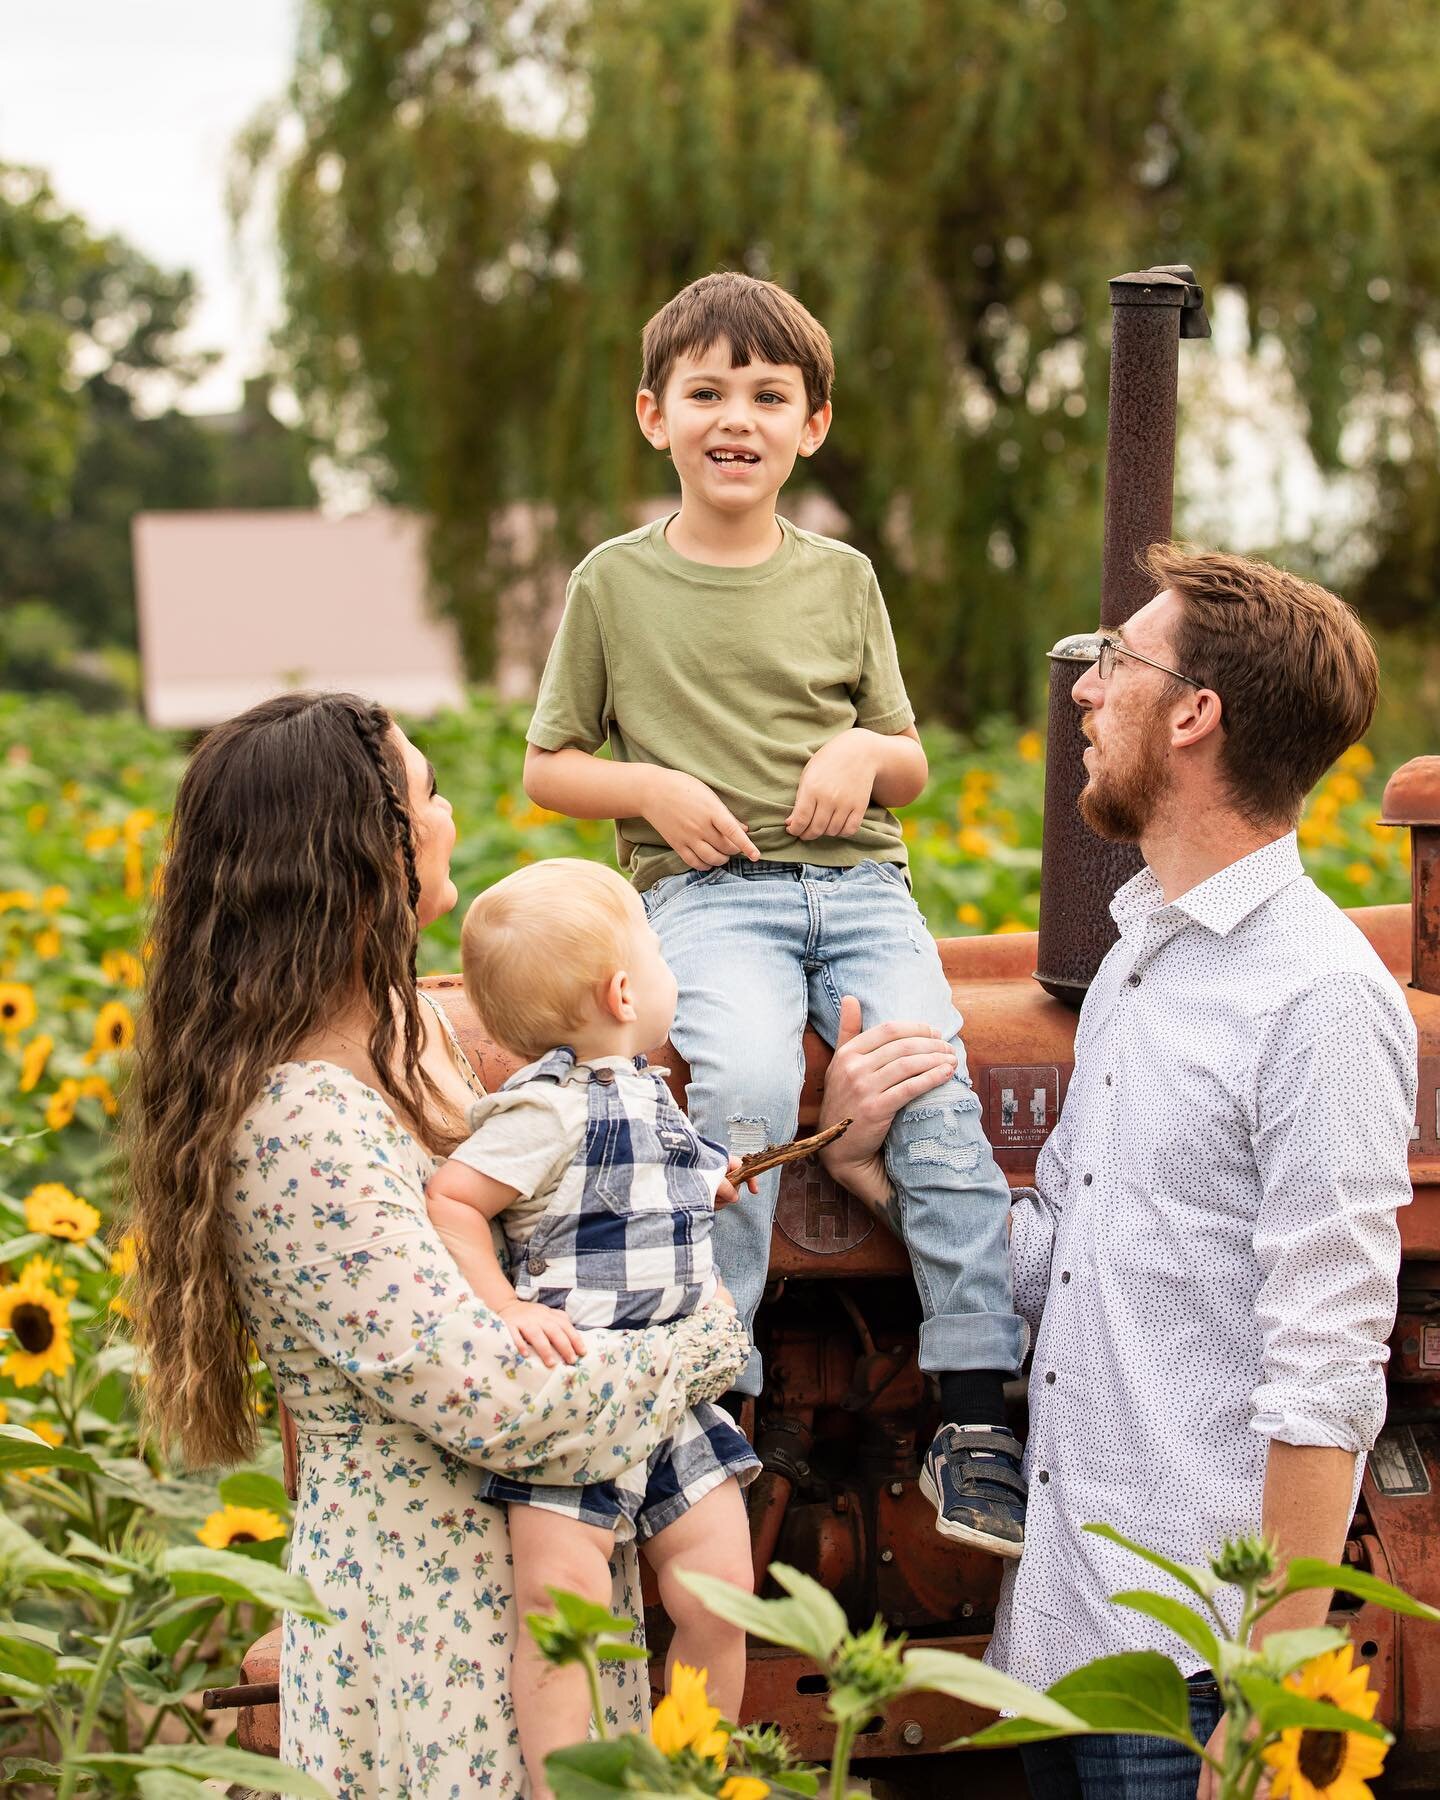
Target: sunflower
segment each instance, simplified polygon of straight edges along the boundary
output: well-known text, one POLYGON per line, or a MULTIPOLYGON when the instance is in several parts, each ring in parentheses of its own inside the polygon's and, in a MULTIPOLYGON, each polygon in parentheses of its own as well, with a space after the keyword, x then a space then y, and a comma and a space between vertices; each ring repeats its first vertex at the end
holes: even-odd
POLYGON ((69 903, 71 896, 69 888, 63 885, 57 884, 45 888, 40 897, 41 909, 47 913, 53 913, 63 910, 69 903))
POLYGON ((22 1387, 36 1385, 46 1374, 63 1375, 75 1361, 71 1340, 67 1301, 46 1283, 38 1271, 52 1267, 39 1257, 27 1264, 18 1281, 0 1287, 0 1330, 8 1331, 15 1342, 0 1363, 0 1371, 22 1387))
POLYGON ((115 1116, 118 1111, 118 1102, 107 1079, 97 1074, 82 1078, 79 1082, 79 1097, 97 1099, 108 1116, 115 1116))
POLYGON ((33 990, 28 984, 11 981, 0 982, 0 1032, 12 1036, 29 1028, 36 1018, 36 1005, 33 990))
POLYGON ((83 847, 86 852, 92 854, 98 853, 113 847, 119 841, 120 835, 119 829, 111 824, 92 828, 86 835, 83 841, 83 847))
MULTIPOLYGON (((1271 1792, 1275 1800, 1373 1800, 1367 1781, 1381 1773, 1387 1746, 1382 1740, 1351 1732, 1298 1727, 1282 1732, 1278 1741, 1265 1749, 1262 1756, 1273 1772, 1271 1792)), ((1311 1661, 1286 1679, 1287 1688, 1366 1719, 1373 1717, 1379 1695, 1368 1687, 1368 1667, 1352 1669, 1353 1645, 1348 1643, 1311 1661)))
POLYGON ((35 896, 27 890, 16 889, 0 891, 0 914, 10 910, 29 910, 35 906, 35 896))
POLYGON ((138 899, 142 897, 144 892, 144 865, 142 849, 137 841, 127 841, 124 856, 123 890, 127 898, 138 899))
POLYGON ((113 949, 103 952, 101 959, 101 968, 107 979, 116 985, 137 989, 143 984, 143 968, 139 959, 128 949, 113 949))
POLYGON ((223 1550, 237 1544, 268 1541, 286 1536, 287 1526, 277 1514, 267 1509, 225 1505, 206 1519, 196 1535, 202 1543, 214 1549, 223 1550))
POLYGON ((80 1083, 72 1078, 64 1078, 47 1104, 44 1117, 47 1127, 53 1130, 62 1129, 72 1121, 80 1094, 80 1083))
POLYGON ((672 1672, 670 1689, 653 1711, 651 1739, 664 1756, 673 1757, 686 1750, 694 1750, 701 1758, 714 1760, 723 1766, 728 1744, 728 1734, 721 1726, 720 1710, 710 1703, 706 1686, 706 1672, 677 1663, 672 1672))
POLYGON ((41 1183, 31 1191, 24 1203, 26 1225, 28 1230, 79 1243, 88 1241, 98 1230, 102 1221, 100 1212, 61 1183, 41 1183))
POLYGON ((95 1021, 91 1046, 84 1057, 85 1063, 93 1063, 103 1055, 128 1049, 134 1038, 134 1022, 129 1009, 122 1000, 106 1002, 100 1009, 95 1021))
POLYGON ((37 932, 33 940, 33 948, 39 960, 53 960, 60 955, 63 949, 63 939, 58 929, 51 925, 37 932))
POLYGON ((125 1233, 118 1244, 110 1253, 110 1273, 122 1279, 134 1272, 137 1262, 137 1247, 136 1238, 133 1233, 125 1233))
POLYGON ((23 1048, 19 1092, 30 1093, 38 1084, 54 1046, 54 1038, 48 1034, 40 1033, 23 1048))

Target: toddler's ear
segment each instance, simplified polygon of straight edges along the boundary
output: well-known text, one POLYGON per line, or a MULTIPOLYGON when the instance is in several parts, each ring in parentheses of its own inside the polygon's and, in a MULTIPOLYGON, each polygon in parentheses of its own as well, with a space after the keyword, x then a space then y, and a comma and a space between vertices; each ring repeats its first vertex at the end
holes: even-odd
POLYGON ((635 1021, 636 1013, 633 999, 631 978, 628 971, 622 969, 615 972, 602 989, 602 1011, 619 1023, 629 1023, 635 1021))

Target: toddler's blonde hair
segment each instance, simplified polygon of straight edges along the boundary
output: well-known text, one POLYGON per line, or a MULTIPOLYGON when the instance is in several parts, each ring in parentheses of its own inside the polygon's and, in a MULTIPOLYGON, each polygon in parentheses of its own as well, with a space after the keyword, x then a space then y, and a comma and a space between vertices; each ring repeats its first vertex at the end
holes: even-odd
POLYGON ((555 858, 520 868, 478 896, 468 910, 461 931, 462 976, 466 994, 495 1041, 529 1061, 566 1042, 589 1018, 600 988, 628 961, 638 902, 631 886, 612 870, 584 859, 555 858))

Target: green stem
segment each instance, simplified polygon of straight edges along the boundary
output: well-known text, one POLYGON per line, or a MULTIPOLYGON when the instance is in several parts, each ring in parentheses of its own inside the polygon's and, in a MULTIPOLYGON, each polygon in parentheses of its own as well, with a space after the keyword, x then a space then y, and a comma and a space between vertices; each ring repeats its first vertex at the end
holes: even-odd
POLYGON ((599 1679, 599 1669, 598 1660, 587 1644, 582 1656, 582 1662, 585 1670, 590 1699, 591 1709, 598 1739, 604 1740, 608 1738, 603 1713, 603 1705, 599 1679))
POLYGON ((103 1701, 104 1691, 128 1630, 132 1604, 127 1598, 118 1608, 111 1631, 90 1679, 81 1716, 63 1760, 63 1771, 55 1800, 71 1800, 82 1771, 73 1759, 87 1752, 95 1721, 103 1701))
POLYGON ((846 1719, 838 1725, 832 1760, 830 1795, 832 1800, 845 1800, 851 1750, 855 1734, 855 1721, 846 1719))

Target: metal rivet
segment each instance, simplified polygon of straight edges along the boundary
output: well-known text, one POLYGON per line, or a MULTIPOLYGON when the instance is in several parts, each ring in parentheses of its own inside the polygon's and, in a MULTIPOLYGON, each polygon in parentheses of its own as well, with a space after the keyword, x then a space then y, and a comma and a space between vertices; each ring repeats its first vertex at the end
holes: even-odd
POLYGON ((919 1723, 912 1720, 904 1723, 901 1733, 902 1740, 908 1747, 917 1747, 924 1742, 924 1731, 919 1723))
POLYGON ((961 1611, 961 1617, 968 1618, 973 1616, 974 1610, 973 1603, 967 1601, 962 1604, 961 1611))
POLYGON ((904 1484, 899 1481, 894 1481, 889 1486, 889 1492, 892 1497, 901 1497, 904 1491, 904 1484))
POLYGON ((880 1560, 882 1564, 888 1564, 894 1561, 894 1552, 888 1548, 881 1551, 880 1556, 880 1560))

